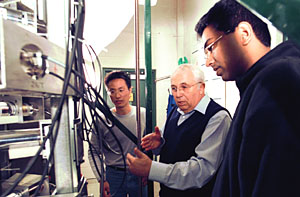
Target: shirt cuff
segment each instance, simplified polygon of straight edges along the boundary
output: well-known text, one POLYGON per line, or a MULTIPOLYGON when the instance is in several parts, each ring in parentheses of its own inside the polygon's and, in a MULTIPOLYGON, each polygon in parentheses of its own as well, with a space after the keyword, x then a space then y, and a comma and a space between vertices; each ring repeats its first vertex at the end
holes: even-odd
POLYGON ((165 174, 166 176, 167 169, 169 165, 167 164, 161 163, 154 161, 152 161, 152 162, 148 178, 150 179, 148 180, 156 181, 162 183, 166 182, 165 181, 165 174))

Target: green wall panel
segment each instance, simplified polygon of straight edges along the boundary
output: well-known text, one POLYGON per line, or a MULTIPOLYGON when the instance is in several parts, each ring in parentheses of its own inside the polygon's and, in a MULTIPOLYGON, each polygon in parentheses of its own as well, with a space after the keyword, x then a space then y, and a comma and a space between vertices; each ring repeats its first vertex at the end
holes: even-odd
POLYGON ((267 19, 278 29, 283 32, 284 35, 295 41, 300 45, 300 10, 299 12, 300 6, 300 0, 241 0, 240 2, 247 7, 254 10, 258 13, 263 16, 267 19))

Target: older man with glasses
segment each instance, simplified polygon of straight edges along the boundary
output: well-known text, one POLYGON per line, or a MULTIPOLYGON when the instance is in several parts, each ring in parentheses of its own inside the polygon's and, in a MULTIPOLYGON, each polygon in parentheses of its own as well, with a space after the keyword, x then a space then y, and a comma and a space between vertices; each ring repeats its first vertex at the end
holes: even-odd
POLYGON ((200 68, 190 65, 180 65, 171 77, 171 85, 172 93, 176 102, 177 106, 173 108, 167 119, 164 127, 161 131, 156 127, 155 132, 144 137, 141 144, 146 150, 153 150, 154 154, 160 153, 160 162, 153 161, 136 148, 135 150, 136 158, 130 154, 127 155, 127 161, 129 168, 132 173, 140 176, 147 177, 151 180, 156 181, 161 183, 160 197, 179 196, 210 196, 216 173, 222 160, 224 147, 231 120, 229 112, 211 99, 205 93, 204 75, 200 68))

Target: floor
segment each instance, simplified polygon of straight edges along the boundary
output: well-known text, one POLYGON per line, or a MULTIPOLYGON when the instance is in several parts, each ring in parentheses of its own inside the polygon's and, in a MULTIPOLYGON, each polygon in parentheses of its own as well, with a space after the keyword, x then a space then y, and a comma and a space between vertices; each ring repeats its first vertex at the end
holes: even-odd
MULTIPOLYGON (((84 161, 85 161, 81 166, 81 171, 84 176, 87 180, 88 184, 88 196, 91 197, 99 197, 100 195, 100 185, 96 179, 90 167, 90 165, 88 159, 88 145, 85 141, 84 144, 84 161)), ((159 189, 159 184, 160 183, 154 182, 154 197, 159 197, 158 193, 159 189)))

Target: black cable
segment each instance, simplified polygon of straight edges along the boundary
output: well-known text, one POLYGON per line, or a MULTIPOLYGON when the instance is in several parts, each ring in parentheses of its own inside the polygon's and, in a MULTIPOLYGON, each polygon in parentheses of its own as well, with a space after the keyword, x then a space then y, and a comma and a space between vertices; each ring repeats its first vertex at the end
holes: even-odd
MULTIPOLYGON (((80 24, 78 23, 76 24, 75 33, 75 38, 73 42, 73 45, 71 53, 71 61, 69 65, 69 58, 68 53, 69 55, 68 48, 69 50, 68 44, 66 48, 67 53, 66 60, 66 66, 65 79, 63 85, 62 95, 60 100, 59 103, 58 108, 55 115, 53 119, 53 121, 54 125, 56 121, 60 118, 63 105, 65 100, 69 82, 71 77, 72 65, 74 64, 76 48, 77 46, 77 40, 79 33, 80 35, 79 29, 80 31, 80 24)), ((44 170, 43 175, 39 183, 38 189, 36 191, 34 195, 36 195, 40 188, 45 178, 46 173, 44 172, 47 172, 49 163, 51 161, 50 159, 47 161, 47 165, 46 165, 44 170)), ((54 138, 53 142, 53 146, 51 148, 49 159, 50 158, 52 158, 53 153, 58 134, 58 130, 59 126, 58 124, 57 129, 54 138)), ((78 17, 80 18, 82 15, 82 6, 79 6, 78 17)), ((68 43, 69 45, 69 41, 70 31, 68 31, 68 43)), ((51 134, 53 130, 52 124, 50 128, 51 134)), ((81 31, 83 31, 82 28, 81 31)))
MULTIPOLYGON (((102 140, 104 140, 103 136, 102 138, 102 133, 98 128, 97 124, 94 123, 96 129, 91 131, 97 136, 99 147, 99 148, 101 151, 101 153, 100 153, 94 148, 95 151, 97 156, 100 154, 102 157, 103 159, 103 153, 102 140), (98 132, 99 131, 101 132, 98 132)), ((99 118, 102 122, 108 129, 115 139, 120 149, 125 170, 126 168, 126 164, 124 152, 121 144, 111 127, 110 127, 106 124, 102 118, 99 118)), ((126 177, 126 172, 125 172, 122 178, 121 185, 120 185, 115 193, 111 193, 113 197, 121 188, 125 181, 126 177)), ((93 149, 90 149, 91 154, 94 164, 95 167, 97 167, 97 164, 93 157, 94 153, 93 149)), ((103 161, 101 164, 101 171, 103 174, 104 170, 103 161)), ((104 180, 102 176, 101 180, 101 184, 104 184, 104 180)), ((101 176, 101 174, 99 174, 99 170, 96 170, 99 176, 100 178, 101 176)), ((103 195, 103 189, 101 189, 101 195, 103 195)), ((99 95, 100 94, 96 94, 96 99, 99 95)), ((103 186, 100 188, 104 188, 103 186)), ((96 101, 98 100, 97 98, 96 101)), ((101 160, 100 161, 101 163, 101 160)))
MULTIPOLYGON (((99 101, 99 103, 97 102, 95 103, 98 108, 105 116, 106 117, 107 117, 123 132, 133 143, 137 144, 137 137, 131 133, 131 131, 121 123, 118 119, 113 116, 107 104, 102 97, 98 97, 101 101, 101 103, 99 101), (103 105, 101 105, 102 102, 103 105)), ((78 76, 78 77, 82 77, 79 73, 73 70, 72 72, 78 76)), ((97 95, 98 95, 92 87, 92 89, 94 94, 97 95)), ((89 83, 88 85, 90 86, 89 83)))
MULTIPOLYGON (((102 185, 103 185, 104 175, 103 177, 101 176, 105 174, 103 165, 104 163, 103 156, 102 152, 104 151, 98 152, 98 151, 89 140, 89 137, 87 137, 87 141, 89 145, 89 149, 94 165, 96 169, 96 171, 99 176, 101 181, 102 181, 102 185), (98 166, 95 159, 94 151, 95 151, 97 156, 99 159, 101 163, 101 172, 99 171, 98 166)), ((90 128, 94 127, 91 125, 95 125, 96 129, 97 132, 98 130, 98 128, 96 123, 95 116, 93 116, 94 112, 93 114, 92 108, 88 108, 90 109, 90 113, 93 118, 92 120, 93 124, 89 124, 89 128, 90 128)), ((86 117, 86 113, 84 108, 83 107, 83 112, 86 117)), ((89 123, 87 118, 85 120, 87 121, 84 121, 89 123)), ((89 133, 86 133, 87 136, 89 136, 89 133)), ((100 150, 102 150, 102 148, 100 145, 100 150)), ((93 130, 94 129, 91 129, 91 133, 93 130)), ((103 188, 103 186, 101 187, 103 188)))
MULTIPOLYGON (((72 72, 79 77, 80 80, 82 85, 80 86, 84 88, 84 84, 86 84, 88 85, 88 89, 89 95, 95 94, 96 95, 96 108, 100 109, 100 110, 104 115, 105 113, 105 118, 108 117, 112 120, 114 119, 114 116, 112 115, 110 110, 106 103, 103 99, 102 97, 97 97, 99 95, 99 91, 96 91, 85 82, 85 78, 79 73, 76 71, 71 69, 72 72), (100 102, 99 99, 99 98, 100 98, 100 102), (92 89, 92 93, 91 92, 92 89)), ((125 168, 126 166, 126 164, 123 151, 122 152, 121 150, 124 163, 125 168)), ((109 126, 107 125, 103 119, 99 116, 104 125, 108 126, 109 130, 110 130, 109 126)), ((100 66, 100 60, 99 62, 97 55, 96 57, 98 63, 100 66)), ((64 85, 69 86, 71 85, 68 83, 64 83, 64 85)), ((73 52, 75 50, 72 50, 72 55, 75 56, 73 52)), ((43 55, 43 58, 47 58, 47 56, 43 55)), ((112 132, 117 141, 118 140, 114 134, 113 132, 112 132)), ((120 149, 122 149, 122 146, 119 144, 120 149)), ((73 87, 73 88, 76 93, 76 88, 73 87)), ((74 58, 71 58, 72 61, 70 62, 73 62, 74 58)), ((91 50, 92 48, 94 55, 95 53, 91 46, 91 50)), ((85 89, 81 89, 84 91, 85 91, 85 89)), ((64 80, 65 82, 68 80, 64 80)), ((110 126, 113 127, 114 125, 110 126)), ((48 171, 46 170, 45 170, 45 172, 48 171)), ((81 97, 84 98, 84 96, 81 97)), ((123 127, 125 126, 123 125, 122 125, 123 127)), ((44 179, 45 175, 43 177, 44 179)), ((61 79, 63 80, 62 77, 61 79)), ((127 129, 126 126, 125 128, 127 129)), ((52 148, 54 147, 53 145, 52 148)), ((101 160, 100 157, 99 159, 101 160)), ((71 65, 73 65, 72 63, 71 65)), ((112 122, 114 122, 113 120, 112 122)), ((52 150, 51 152, 53 152, 52 150)), ((50 159, 49 161, 51 161, 50 159)), ((49 163, 48 161, 47 163, 49 163)))
MULTIPOLYGON (((33 195, 34 196, 36 196, 38 194, 42 184, 43 184, 45 178, 48 171, 49 170, 51 169, 52 165, 51 165, 50 169, 48 168, 52 159, 55 145, 58 134, 58 132, 59 126, 58 126, 57 126, 55 131, 53 141, 53 145, 50 149, 50 153, 49 158, 48 158, 45 166, 44 169, 42 176, 39 182, 39 184, 33 195)), ((60 124, 60 117, 58 120, 58 125, 60 124)))
MULTIPOLYGON (((102 97, 98 97, 98 92, 91 87, 90 84, 86 83, 88 86, 89 94, 87 95, 92 95, 92 94, 96 95, 96 98, 100 98, 101 102, 97 99, 95 100, 99 102, 94 102, 96 103, 96 107, 104 114, 105 114, 105 118, 109 117, 110 120, 113 120, 118 122, 118 120, 112 115, 110 110, 106 103, 103 99, 102 97), (91 93, 90 91, 92 90, 93 92, 91 93)), ((105 121, 99 116, 99 118, 105 126, 107 126, 109 130, 112 134, 116 140, 120 148, 124 166, 126 169, 126 164, 125 157, 123 152, 122 147, 120 143, 114 133, 110 128, 114 126, 114 124, 110 125, 112 126, 107 125, 105 121)), ((81 75, 81 74, 74 70, 71 71, 83 81, 86 79, 81 75)), ((65 80, 61 77, 60 77, 54 73, 49 73, 53 75, 54 75, 62 80, 65 80)), ((73 87, 71 88, 75 90, 74 91, 80 94, 76 89, 77 88, 73 87)), ((123 127, 128 130, 125 126, 120 123, 122 126, 123 127)), ((43 55, 43 58, 48 58, 47 56, 43 55)), ((125 176, 127 174, 125 174, 122 182, 124 182, 125 176)), ((82 98, 85 99, 84 95, 81 95, 82 98)), ((132 133, 129 130, 130 134, 132 133)), ((71 86, 70 83, 69 86, 71 86)), ((96 163, 95 166, 97 166, 96 163)), ((100 171, 98 170, 97 170, 98 172, 100 171)), ((101 160, 100 157, 99 159, 101 160)))
MULTIPOLYGON (((42 145, 37 153, 34 158, 32 158, 24 171, 21 176, 19 176, 14 185, 7 191, 3 194, 4 196, 12 191, 16 186, 25 176, 31 168, 33 164, 36 160, 41 151, 45 144, 45 143, 53 133, 53 127, 54 129, 56 123, 59 125, 61 111, 64 101, 66 97, 66 93, 68 86, 68 82, 70 78, 71 74, 71 68, 73 64, 75 56, 75 52, 77 40, 78 30, 79 29, 77 26, 75 35, 75 39, 71 55, 71 62, 70 66, 66 67, 67 72, 65 72, 65 82, 63 86, 62 96, 60 102, 59 101, 59 106, 53 119, 53 122, 50 128, 50 130, 43 142, 42 145)), ((69 53, 67 49, 66 62, 66 66, 68 66, 69 64, 69 53)), ((54 143, 55 145, 57 135, 55 135, 53 144, 54 143)), ((56 129, 57 130, 56 134, 57 134, 59 126, 57 126, 56 129)), ((69 33, 68 31, 68 42, 69 44, 69 33)), ((53 150, 54 148, 54 144, 51 148, 53 150)), ((45 169, 48 169, 48 164, 47 166, 45 169)), ((50 154, 50 159, 52 155, 53 154, 50 154)), ((81 13, 81 9, 80 11, 77 13, 81 13)), ((48 160, 51 161, 51 159, 48 160)), ((51 153, 53 152, 52 150, 51 153)), ((42 179, 41 182, 43 181, 42 179)))
MULTIPOLYGON (((95 115, 99 118, 108 129, 115 139, 120 149, 120 150, 122 157, 123 163, 126 170, 126 161, 123 149, 121 144, 114 132, 113 132, 112 128, 107 125, 99 114, 96 113, 95 115)), ((90 150, 91 151, 92 159, 96 168, 97 174, 98 172, 99 177, 102 177, 97 166, 97 164, 94 157, 93 156, 93 150, 95 150, 97 154, 97 158, 100 154, 95 148, 90 150)), ((84 101, 84 103, 89 105, 90 109, 92 109, 96 112, 95 107, 98 105, 93 106, 92 103, 84 98, 84 95, 81 95, 81 96, 84 101)), ((124 183, 126 178, 126 172, 125 172, 120 186, 118 189, 112 196, 116 193, 118 192, 118 191, 124 183)), ((102 169, 101 170, 102 174, 104 172, 103 165, 103 156, 99 158, 102 165, 101 166, 102 169)), ((100 141, 100 135, 102 134, 99 134, 96 124, 94 122, 94 124, 96 127, 96 131, 95 135, 99 137, 98 138, 100 141)), ((55 76, 62 80, 64 79, 58 75, 54 73, 50 72, 50 74, 55 76)), ((71 88, 79 94, 81 94, 76 88, 69 84, 71 88)), ((90 84, 86 84, 91 88, 89 89, 93 90, 95 94, 95 92, 96 90, 91 87, 90 84)), ((96 98, 102 98, 97 94, 96 94, 96 98)), ((100 145, 103 142, 99 141, 99 147, 100 145)), ((100 180, 103 181, 103 178, 100 180)), ((98 99, 95 100, 98 101, 98 99)), ((81 75, 80 77, 82 77, 81 75)), ((99 149, 101 150, 103 149, 99 149)), ((104 151, 100 151, 102 152, 104 151)), ((74 70, 73 71, 74 73, 74 70)), ((92 131, 93 133, 93 130, 92 131)))
POLYGON ((32 167, 34 163, 35 163, 37 159, 44 147, 47 140, 51 137, 52 133, 51 128, 50 130, 44 139, 37 152, 30 160, 28 164, 22 174, 19 176, 11 187, 3 193, 1 197, 4 197, 11 193, 16 187, 19 183, 26 175, 32 167))
POLYGON ((100 84, 99 82, 100 86, 99 84, 99 89, 98 93, 100 94, 101 89, 101 85, 103 84, 101 84, 103 80, 103 75, 101 67, 102 67, 99 59, 95 51, 91 45, 88 46, 91 48, 91 49, 94 55, 99 66, 99 72, 100 84))
MULTIPOLYGON (((102 184, 103 185, 104 176, 104 174, 105 174, 103 165, 104 163, 104 159, 102 152, 104 151, 99 152, 93 145, 89 140, 89 137, 87 137, 88 142, 89 146, 89 151, 91 152, 91 156, 97 173, 100 178, 100 179, 102 182, 102 184), (93 150, 96 151, 96 154, 99 159, 101 163, 101 172, 99 171, 98 166, 95 159, 94 155, 93 150)), ((92 115, 93 118, 92 121, 93 124, 89 124, 90 129, 91 127, 91 132, 93 132, 93 126, 91 125, 95 125, 96 132, 97 131, 98 131, 98 127, 96 123, 96 116, 93 116, 94 114, 91 108, 89 108, 91 116, 92 115)), ((102 146, 100 146, 100 150, 102 150, 102 146)), ((85 110, 82 111, 85 113, 86 116, 85 110)), ((87 132, 87 136, 89 135, 87 132)), ((100 133, 102 133, 101 132, 97 132, 100 133)), ((94 112, 96 112, 95 110, 94 112)))
POLYGON ((3 197, 11 193, 16 187, 20 182, 26 175, 32 167, 33 166, 44 147, 47 140, 51 137, 53 130, 54 124, 55 126, 56 121, 59 121, 60 117, 60 110, 55 111, 57 112, 53 122, 51 125, 48 133, 44 139, 37 152, 30 160, 25 169, 22 173, 15 181, 13 185, 7 190, 3 193, 1 197, 3 197))
MULTIPOLYGON (((94 71, 95 74, 96 72, 96 70, 92 55, 92 54, 90 50, 88 45, 86 43, 85 45, 90 57, 92 66, 94 71)), ((87 69, 86 64, 84 64, 84 70, 85 72, 84 73, 86 79, 87 77, 92 84, 91 78, 87 69)), ((94 78, 95 82, 95 84, 99 84, 100 87, 101 85, 101 84, 96 82, 97 78, 96 80, 96 75, 94 78)), ((98 92, 100 92, 99 90, 98 92)), ((99 89, 100 91, 100 88, 99 89)))

